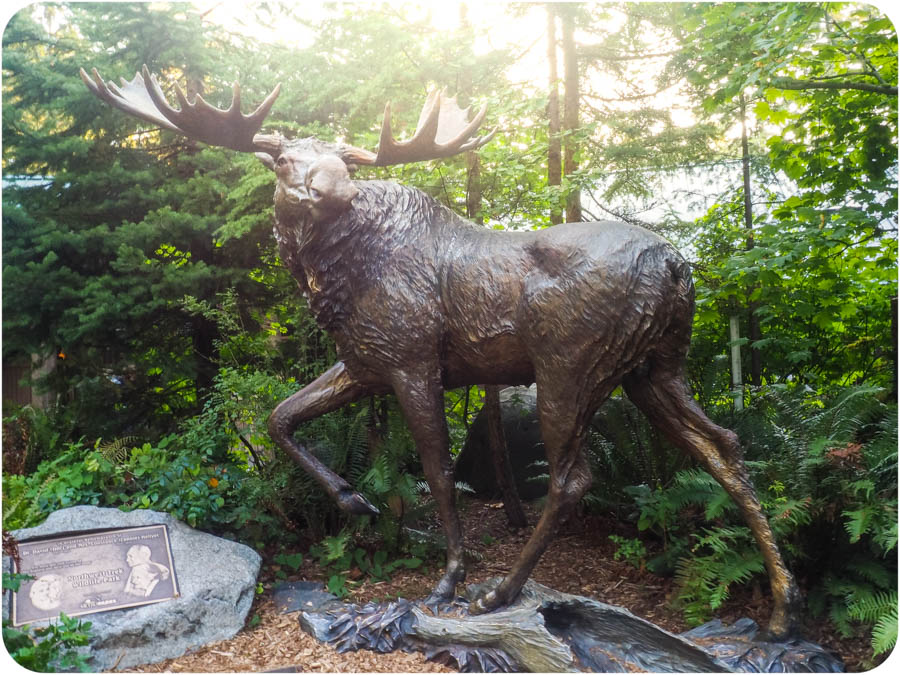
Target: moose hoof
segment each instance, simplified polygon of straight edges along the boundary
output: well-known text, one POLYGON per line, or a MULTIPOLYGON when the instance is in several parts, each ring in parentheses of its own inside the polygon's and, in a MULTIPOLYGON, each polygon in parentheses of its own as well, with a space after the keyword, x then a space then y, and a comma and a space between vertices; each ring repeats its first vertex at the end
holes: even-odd
POLYGON ((800 624, 795 615, 791 614, 780 614, 776 613, 770 620, 769 624, 760 634, 758 639, 770 642, 784 642, 797 637, 801 634, 800 624))
POLYGON ((767 627, 760 633, 760 639, 772 642, 783 642, 802 635, 801 611, 802 601, 799 591, 794 584, 790 584, 785 593, 786 600, 775 604, 767 627))
POLYGON ((444 603, 450 602, 454 599, 457 582, 453 575, 446 574, 434 588, 427 598, 423 601, 427 607, 435 607, 444 603))
POLYGON ((435 614, 437 614, 440 607, 446 604, 452 600, 452 597, 447 597, 434 591, 426 597, 422 602, 426 608, 430 609, 435 614))
POLYGON ((355 515, 365 515, 376 516, 380 514, 379 509, 372 504, 364 497, 359 493, 348 489, 339 493, 337 503, 340 509, 348 513, 355 515))
POLYGON ((491 591, 478 595, 469 605, 469 614, 474 615, 484 614, 494 610, 503 604, 501 600, 495 591, 491 591))

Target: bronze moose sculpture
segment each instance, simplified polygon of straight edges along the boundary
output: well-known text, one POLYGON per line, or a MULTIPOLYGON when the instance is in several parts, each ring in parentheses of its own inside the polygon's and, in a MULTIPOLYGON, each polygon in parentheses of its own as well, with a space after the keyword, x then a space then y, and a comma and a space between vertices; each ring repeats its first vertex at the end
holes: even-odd
POLYGON ((455 101, 435 92, 428 98, 412 139, 398 143, 391 132, 390 106, 386 110, 377 154, 344 144, 258 133, 278 94, 277 87, 251 116, 241 115, 237 84, 230 109, 219 110, 197 97, 193 104, 176 88, 180 109, 172 108, 147 68, 120 87, 80 72, 92 93, 131 115, 202 142, 256 154, 276 175, 274 232, 282 259, 300 286, 319 325, 333 336, 342 360, 276 407, 267 424, 273 440, 304 468, 347 513, 376 514, 377 509, 293 438, 299 424, 369 395, 395 393, 410 428, 447 536, 447 568, 430 597, 449 600, 465 575, 461 530, 456 508, 443 398, 444 389, 474 384, 537 384, 537 409, 549 467, 549 492, 542 516, 514 566, 499 586, 472 602, 472 611, 490 611, 514 600, 560 524, 588 488, 592 478, 582 447, 588 420, 621 383, 630 398, 674 444, 693 455, 722 484, 740 508, 761 549, 771 581, 774 607, 768 628, 770 636, 783 639, 795 629, 800 596, 750 482, 736 435, 709 420, 692 396, 683 371, 692 331, 694 292, 689 265, 666 240, 642 228, 619 222, 567 223, 538 231, 498 232, 468 222, 417 189, 383 181, 355 181, 349 173, 359 165, 385 166, 451 156, 483 145, 491 136, 475 136, 486 112, 483 107, 471 121, 455 101))

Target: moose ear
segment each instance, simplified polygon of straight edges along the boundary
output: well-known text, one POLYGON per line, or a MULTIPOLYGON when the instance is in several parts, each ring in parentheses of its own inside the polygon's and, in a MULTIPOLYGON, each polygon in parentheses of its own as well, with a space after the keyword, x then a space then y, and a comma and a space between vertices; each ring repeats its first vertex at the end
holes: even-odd
POLYGON ((352 146, 346 145, 339 145, 341 159, 347 164, 350 171, 355 171, 359 165, 370 165, 374 163, 376 155, 366 150, 352 146))
POLYGON ((275 167, 275 161, 272 155, 262 152, 256 152, 255 155, 261 162, 265 166, 270 170, 274 171, 275 167))

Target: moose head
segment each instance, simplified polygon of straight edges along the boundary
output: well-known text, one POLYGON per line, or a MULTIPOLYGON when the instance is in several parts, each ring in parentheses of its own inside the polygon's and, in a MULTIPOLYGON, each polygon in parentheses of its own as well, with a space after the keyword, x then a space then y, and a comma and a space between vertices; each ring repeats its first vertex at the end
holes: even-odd
POLYGON ((619 384, 656 427, 708 469, 738 504, 764 556, 776 602, 768 629, 781 638, 794 629, 799 596, 747 474, 736 434, 712 423, 695 401, 683 373, 695 309, 690 267, 667 241, 645 229, 618 222, 570 223, 530 232, 500 232, 472 225, 418 190, 389 182, 352 180, 351 171, 358 165, 384 166, 450 156, 482 146, 492 135, 475 136, 486 114, 483 107, 473 118, 439 91, 428 96, 413 137, 404 143, 394 139, 387 105, 377 153, 347 145, 258 133, 278 93, 277 87, 251 115, 242 115, 237 85, 228 110, 215 109, 198 96, 192 103, 176 88, 180 110, 171 107, 148 69, 118 87, 81 71, 86 84, 99 98, 136 117, 200 141, 256 154, 276 175, 274 231, 281 257, 307 298, 318 323, 336 340, 340 361, 279 405, 269 418, 269 434, 346 512, 377 515, 377 509, 293 436, 300 424, 369 395, 394 393, 407 420, 444 527, 448 548, 446 571, 432 593, 433 600, 449 599, 465 576, 461 528, 457 514, 443 398, 444 388, 475 384, 537 384, 537 410, 548 461, 549 491, 542 517, 507 577, 495 588, 472 600, 470 611, 488 611, 514 600, 559 526, 591 484, 589 465, 582 448, 591 416, 619 384))

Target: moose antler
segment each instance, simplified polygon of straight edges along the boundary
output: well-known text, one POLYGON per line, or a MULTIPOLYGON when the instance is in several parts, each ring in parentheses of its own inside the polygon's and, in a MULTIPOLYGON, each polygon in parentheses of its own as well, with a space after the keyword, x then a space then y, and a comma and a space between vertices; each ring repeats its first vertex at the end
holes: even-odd
MULTIPOLYGON (((263 153, 276 156, 281 152, 283 139, 276 135, 257 134, 281 90, 279 84, 253 113, 244 116, 240 110, 240 87, 235 83, 231 105, 225 111, 210 105, 198 94, 191 103, 178 85, 174 91, 181 109, 172 108, 156 80, 145 64, 130 82, 122 78, 119 86, 103 80, 95 68, 92 79, 82 68, 79 73, 89 90, 102 100, 131 115, 207 144, 231 148, 237 151, 263 153)), ((433 90, 424 105, 413 137, 406 141, 395 141, 391 128, 391 105, 386 104, 380 140, 377 153, 351 146, 342 146, 341 156, 349 163, 384 166, 443 158, 480 147, 493 138, 495 130, 483 136, 474 136, 484 119, 487 106, 483 106, 472 120, 468 120, 468 109, 461 109, 454 97, 447 97, 444 90, 433 90)))
POLYGON ((484 120, 487 108, 486 103, 470 122, 468 118, 468 108, 462 110, 454 97, 447 97, 445 90, 433 90, 428 96, 421 112, 415 133, 411 139, 401 142, 394 139, 391 127, 391 107, 389 102, 385 107, 384 117, 377 155, 354 147, 352 159, 355 163, 382 166, 393 165, 447 157, 480 147, 492 139, 496 130, 482 136, 473 136, 484 120))
POLYGON ((174 109, 167 101, 158 83, 146 66, 130 82, 122 78, 120 86, 103 80, 97 70, 93 68, 93 79, 81 68, 80 74, 87 87, 100 99, 129 114, 210 145, 225 147, 244 152, 271 152, 271 137, 257 134, 280 92, 280 83, 274 89, 257 109, 249 115, 243 115, 240 110, 240 86, 235 82, 231 105, 225 110, 213 107, 198 94, 192 104, 178 86, 175 91, 181 109, 174 109))

